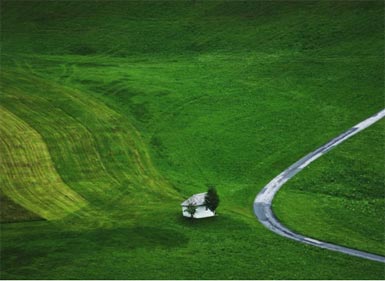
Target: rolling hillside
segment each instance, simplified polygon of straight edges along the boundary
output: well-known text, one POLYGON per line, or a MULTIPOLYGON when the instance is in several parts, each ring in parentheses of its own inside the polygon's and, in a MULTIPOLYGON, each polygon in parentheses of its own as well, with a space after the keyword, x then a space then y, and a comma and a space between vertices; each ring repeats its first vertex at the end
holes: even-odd
MULTIPOLYGON (((252 202, 259 190, 276 175, 301 157, 348 128, 383 108, 384 46, 384 3, 380 1, 58 1, 18 1, 2 0, 1 7, 0 155, 1 205, 1 279, 331 279, 383 279, 385 275, 381 264, 299 244, 276 235, 259 225, 252 212, 252 202), (215 185, 221 198, 218 216, 212 219, 192 222, 181 217, 180 203, 191 194, 205 191, 209 183, 215 185)), ((350 246, 383 254, 383 221, 375 218, 367 220, 367 215, 383 213, 383 173, 378 172, 382 160, 372 161, 382 150, 381 124, 353 138, 349 148, 334 151, 315 170, 330 163, 338 163, 338 172, 345 174, 359 159, 348 182, 340 182, 343 200, 336 197, 330 203, 322 174, 305 174, 281 193, 275 205, 280 217, 293 228, 350 246), (333 220, 318 216, 319 199, 324 213, 333 205, 333 220), (357 205, 362 200, 366 202, 364 213, 357 205), (311 181, 312 193, 303 189, 311 181), (344 226, 344 219, 356 227, 344 226), (327 222, 328 234, 323 233, 327 222)), ((328 176, 335 170, 329 167, 328 176)))
POLYGON ((385 255, 383 230, 385 223, 384 219, 385 203, 383 194, 384 182, 383 169, 385 165, 384 148, 384 119, 350 141, 319 160, 288 183, 279 195, 274 205, 278 217, 291 228, 299 232, 314 236, 325 241, 331 241, 354 248, 361 249, 374 253, 385 255))

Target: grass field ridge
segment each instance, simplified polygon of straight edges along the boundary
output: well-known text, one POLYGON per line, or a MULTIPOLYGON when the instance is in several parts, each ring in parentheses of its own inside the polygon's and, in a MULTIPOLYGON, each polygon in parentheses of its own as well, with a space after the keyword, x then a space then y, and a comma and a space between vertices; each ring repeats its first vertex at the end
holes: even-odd
POLYGON ((39 134, 19 118, 2 107, 0 107, 1 118, 2 120, 0 129, 2 142, 1 149, 1 158, 2 192, 20 205, 46 219, 55 220, 62 218, 71 213, 80 209, 86 205, 87 201, 72 190, 62 181, 53 164, 47 148, 44 142, 39 134))
POLYGON ((128 200, 134 200, 134 196, 151 196, 151 193, 156 192, 161 196, 175 196, 175 192, 167 192, 167 184, 154 168, 147 151, 141 142, 139 134, 127 121, 112 110, 96 101, 88 98, 84 99, 81 92, 61 87, 38 78, 24 74, 20 81, 32 81, 37 87, 46 89, 43 96, 29 89, 9 87, 6 77, 10 77, 10 73, 3 73, 3 87, 5 99, 12 97, 14 101, 11 109, 21 116, 25 116, 34 127, 42 134, 43 138, 52 145, 48 146, 59 173, 63 174, 63 178, 66 183, 85 198, 91 194, 94 200, 98 193, 108 205, 114 201, 122 199, 129 194, 128 200), (50 99, 50 90, 54 93, 60 93, 60 98, 54 101, 50 99), (140 188, 146 193, 132 194, 132 188, 140 188), (75 156, 73 152, 83 156, 70 159, 71 155, 75 156), (65 103, 65 107, 59 106, 58 102, 65 103), (54 106, 42 107, 52 102, 54 106), (91 177, 83 175, 86 170, 91 177), (56 121, 60 115, 60 126, 56 121), (119 152, 119 159, 114 157, 119 152), (114 135, 107 134, 113 130, 114 135), (64 174, 62 169, 70 169, 65 172, 64 174), (70 167, 62 166, 70 163, 70 167), (115 148, 119 151, 110 151, 115 148), (69 148, 72 152, 66 153, 69 148), (110 197, 107 201, 105 196, 110 197), (98 179, 97 183, 93 178, 98 179))
MULTIPOLYGON (((278 174, 301 157, 384 107, 384 1, 167 1, 23 1, 1 0, 1 48, 0 103, 3 108, 39 135, 37 145, 44 145, 52 166, 64 185, 85 201, 85 205, 58 219, 42 219, 20 206, 0 190, 1 213, 7 214, 1 222, 0 253, 1 279, 338 279, 385 279, 383 264, 317 248, 286 239, 269 231, 256 220, 251 207, 256 193, 278 174), (221 202, 215 217, 205 220, 183 219, 180 204, 193 194, 206 191, 208 185, 216 186, 221 202)), ((274 207, 280 219, 292 229, 309 236, 371 252, 383 252, 384 217, 383 126, 382 121, 332 151, 289 182, 287 187, 278 193, 274 207)), ((27 191, 29 185, 23 180, 23 172, 34 177, 26 167, 19 167, 13 183, 23 181, 20 190, 27 191)), ((43 208, 47 205, 42 199, 32 201, 43 208)), ((14 169, 7 162, 1 171, 14 169)), ((12 135, 8 133, 7 143, 12 143, 12 135)), ((18 157, 23 160, 26 156, 19 151, 18 157)))

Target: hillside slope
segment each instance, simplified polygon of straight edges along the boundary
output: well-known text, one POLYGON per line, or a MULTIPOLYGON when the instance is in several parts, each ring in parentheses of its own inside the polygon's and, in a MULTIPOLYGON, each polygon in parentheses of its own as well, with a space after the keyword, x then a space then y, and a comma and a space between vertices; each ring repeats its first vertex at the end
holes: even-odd
MULTIPOLYGON (((384 3, 380 1, 74 1, 5 1, 1 1, 1 108, 8 121, 2 124, 2 153, 10 145, 13 150, 1 165, 1 193, 14 203, 48 220, 1 225, 1 279, 330 279, 384 279, 383 265, 298 244, 279 237, 260 226, 251 212, 253 200, 259 189, 296 160, 345 130, 383 108, 384 46, 384 3), (215 185, 221 198, 218 216, 211 220, 191 222, 181 219, 180 202, 192 194, 204 191, 208 183, 215 185), (17 167, 12 166, 11 160, 18 161, 17 167)), ((364 243, 358 226, 356 230, 357 248, 364 243)), ((384 232, 377 226, 373 237, 380 237, 384 232)), ((381 174, 376 174, 370 185, 381 181, 381 174)), ((12 219, 14 208, 6 208, 7 216, 12 219)), ((363 217, 352 215, 358 219, 357 226, 364 225, 363 217)), ((372 212, 378 213, 378 205, 368 205, 372 212)), ((382 242, 374 238, 370 250, 382 242)))
POLYGON ((313 164, 306 170, 299 174, 282 189, 273 205, 277 215, 287 226, 301 233, 326 241, 331 241, 343 245, 385 255, 383 228, 385 224, 385 219, 383 215, 385 211, 384 184, 383 168, 385 164, 384 149, 384 119, 377 124, 357 136, 313 164))

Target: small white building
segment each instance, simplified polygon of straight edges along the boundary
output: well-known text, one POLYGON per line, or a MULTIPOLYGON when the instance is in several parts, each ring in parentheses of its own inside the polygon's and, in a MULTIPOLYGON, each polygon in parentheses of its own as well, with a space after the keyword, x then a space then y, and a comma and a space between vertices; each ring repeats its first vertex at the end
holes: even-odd
POLYGON ((208 192, 196 194, 185 200, 182 204, 181 203, 183 216, 187 217, 191 217, 191 215, 187 210, 189 206, 192 206, 196 208, 196 212, 194 213, 193 218, 198 218, 196 219, 215 216, 215 211, 213 212, 205 206, 205 197, 207 193, 208 192))

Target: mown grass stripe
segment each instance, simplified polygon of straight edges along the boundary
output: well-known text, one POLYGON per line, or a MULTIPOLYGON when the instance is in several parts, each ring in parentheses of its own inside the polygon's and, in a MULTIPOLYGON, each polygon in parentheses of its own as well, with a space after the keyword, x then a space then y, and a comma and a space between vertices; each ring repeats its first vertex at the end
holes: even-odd
POLYGON ((177 198, 177 194, 158 172, 152 163, 148 150, 139 133, 128 120, 107 106, 80 91, 65 87, 25 73, 16 75, 12 70, 5 72, 3 83, 6 95, 1 98, 10 110, 23 118, 42 135, 47 144, 56 166, 64 181, 72 188, 88 200, 96 208, 100 210, 100 206, 108 206, 122 200, 131 206, 138 205, 144 198, 148 203, 157 202, 165 197, 177 198))
POLYGON ((0 106, 1 119, 0 128, 0 137, 1 143, 0 150, 2 156, 0 160, 1 178, 1 188, 4 193, 18 204, 46 219, 51 220, 56 220, 76 211, 87 205, 87 201, 66 185, 62 180, 56 170, 52 161, 45 143, 39 134, 25 122, 9 111, 0 106))

